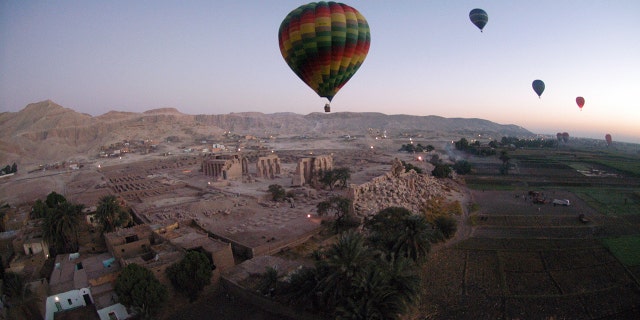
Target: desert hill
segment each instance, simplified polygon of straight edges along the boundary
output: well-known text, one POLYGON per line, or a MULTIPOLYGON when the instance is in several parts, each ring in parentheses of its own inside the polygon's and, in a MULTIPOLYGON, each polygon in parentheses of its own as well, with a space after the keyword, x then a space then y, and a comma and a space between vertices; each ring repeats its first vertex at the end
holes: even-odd
POLYGON ((189 142, 206 137, 215 139, 230 131, 237 134, 263 137, 271 135, 282 136, 336 137, 343 134, 356 135, 365 135, 370 129, 393 136, 404 133, 423 136, 428 139, 448 139, 479 134, 499 138, 503 136, 528 136, 533 134, 517 125, 503 125, 480 119, 446 118, 434 116, 388 115, 380 113, 355 113, 351 112, 298 114, 285 112, 269 114, 249 112, 214 115, 186 115, 173 108, 152 109, 143 113, 112 111, 96 117, 61 106, 49 100, 28 104, 23 110, 16 112, 5 112, 0 114, 0 164, 29 160, 36 161, 66 160, 77 155, 94 156, 101 146, 125 140, 146 139, 161 141, 171 135, 189 142))

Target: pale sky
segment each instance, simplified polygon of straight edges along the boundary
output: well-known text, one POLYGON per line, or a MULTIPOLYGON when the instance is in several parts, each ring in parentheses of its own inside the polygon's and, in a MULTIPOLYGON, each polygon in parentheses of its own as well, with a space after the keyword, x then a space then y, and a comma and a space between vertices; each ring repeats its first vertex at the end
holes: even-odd
MULTIPOLYGON (((614 140, 640 143, 640 104, 635 96, 640 93, 640 0, 552 0, 524 1, 520 0, 448 1, 443 0, 387 1, 344 1, 360 11, 368 21, 371 31, 371 48, 361 68, 333 99, 332 111, 371 112, 485 119, 503 124, 517 124, 535 133, 550 134, 567 131, 574 137, 603 138, 609 132, 614 140), (470 21, 468 15, 473 8, 482 8, 489 14, 489 21, 482 34, 470 21), (547 87, 540 100, 530 85, 534 79, 542 79, 547 87), (581 112, 576 104, 576 96, 583 96, 587 102, 581 112)), ((245 111, 310 113, 322 112, 326 99, 319 97, 291 71, 280 54, 277 35, 280 24, 289 12, 309 1, 221 0, 190 1, 27 1, 1 0, 0 5, 0 111, 19 111, 30 103, 50 99, 65 107, 96 116, 112 110, 137 112, 171 106, 186 114, 222 114, 245 111)))

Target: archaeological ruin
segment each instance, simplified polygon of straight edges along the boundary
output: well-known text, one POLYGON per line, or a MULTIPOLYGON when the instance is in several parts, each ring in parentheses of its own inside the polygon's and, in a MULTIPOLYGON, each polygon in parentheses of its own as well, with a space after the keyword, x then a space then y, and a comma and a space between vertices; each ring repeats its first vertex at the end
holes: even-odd
POLYGON ((302 186, 307 184, 312 186, 317 185, 320 172, 334 169, 333 168, 333 157, 330 155, 321 155, 319 156, 299 158, 295 172, 292 178, 291 186, 302 186))

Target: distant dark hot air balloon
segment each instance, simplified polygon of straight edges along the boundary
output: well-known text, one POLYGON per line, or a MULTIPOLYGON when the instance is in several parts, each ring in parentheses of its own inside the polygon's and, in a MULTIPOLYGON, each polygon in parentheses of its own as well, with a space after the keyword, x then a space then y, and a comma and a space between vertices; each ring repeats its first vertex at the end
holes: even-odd
POLYGON ((469 14, 469 17, 472 23, 482 31, 488 21, 488 17, 487 13, 483 10, 478 8, 471 10, 469 14))
MULTIPOLYGON (((349 80, 356 72, 364 61, 370 46, 370 31, 366 18, 355 9, 342 3, 320 1, 303 5, 292 11, 285 17, 280 26, 278 34, 279 45, 282 56, 294 73, 321 97, 327 98, 330 102, 336 94, 349 80)), ((330 106, 326 103, 325 111, 330 112, 330 106)))
POLYGON ((580 96, 576 98, 576 102, 580 109, 580 111, 581 111, 585 103, 585 99, 582 97, 580 96))
POLYGON ((605 139, 608 147, 609 146, 612 144, 612 136, 610 134, 606 134, 605 137, 605 139))
POLYGON ((539 97, 540 98, 545 89, 545 85, 543 81, 541 80, 534 80, 532 84, 532 87, 533 89, 539 97))
POLYGON ((562 133, 558 132, 557 134, 557 138, 558 142, 561 142, 562 140, 562 133))
POLYGON ((563 132, 562 135, 563 142, 567 143, 569 139, 569 133, 565 132, 563 132))

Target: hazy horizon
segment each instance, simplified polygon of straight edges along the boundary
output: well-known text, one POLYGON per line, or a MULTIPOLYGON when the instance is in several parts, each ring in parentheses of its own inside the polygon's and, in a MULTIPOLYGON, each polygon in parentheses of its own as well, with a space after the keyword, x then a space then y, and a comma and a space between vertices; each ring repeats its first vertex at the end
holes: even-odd
MULTIPOLYGON (((481 2, 473 1, 439 2, 409 1, 398 3, 371 1, 345 1, 364 15, 371 29, 371 49, 361 68, 333 99, 333 112, 378 112, 386 114, 435 115, 450 118, 479 118, 502 124, 514 124, 538 134, 569 132, 571 136, 601 139, 608 133, 617 141, 640 143, 640 109, 634 97, 640 85, 640 22, 636 17, 640 1, 603 1, 524 2, 502 1, 481 2), (469 20, 468 13, 472 8, 482 8, 489 14, 489 21, 482 34, 469 20), (536 79, 544 80, 547 88, 539 100, 530 83, 536 79), (586 102, 582 111, 575 105, 576 96, 583 96, 586 102)), ((289 12, 308 1, 214 1, 104 2, 67 1, 60 3, 8 0, 0 4, 0 111, 19 111, 28 104, 48 99, 79 112, 98 115, 111 111, 141 112, 152 109, 173 107, 186 114, 224 114, 232 112, 292 112, 302 114, 321 112, 326 99, 320 98, 291 71, 280 54, 277 33, 280 23, 289 12)))

